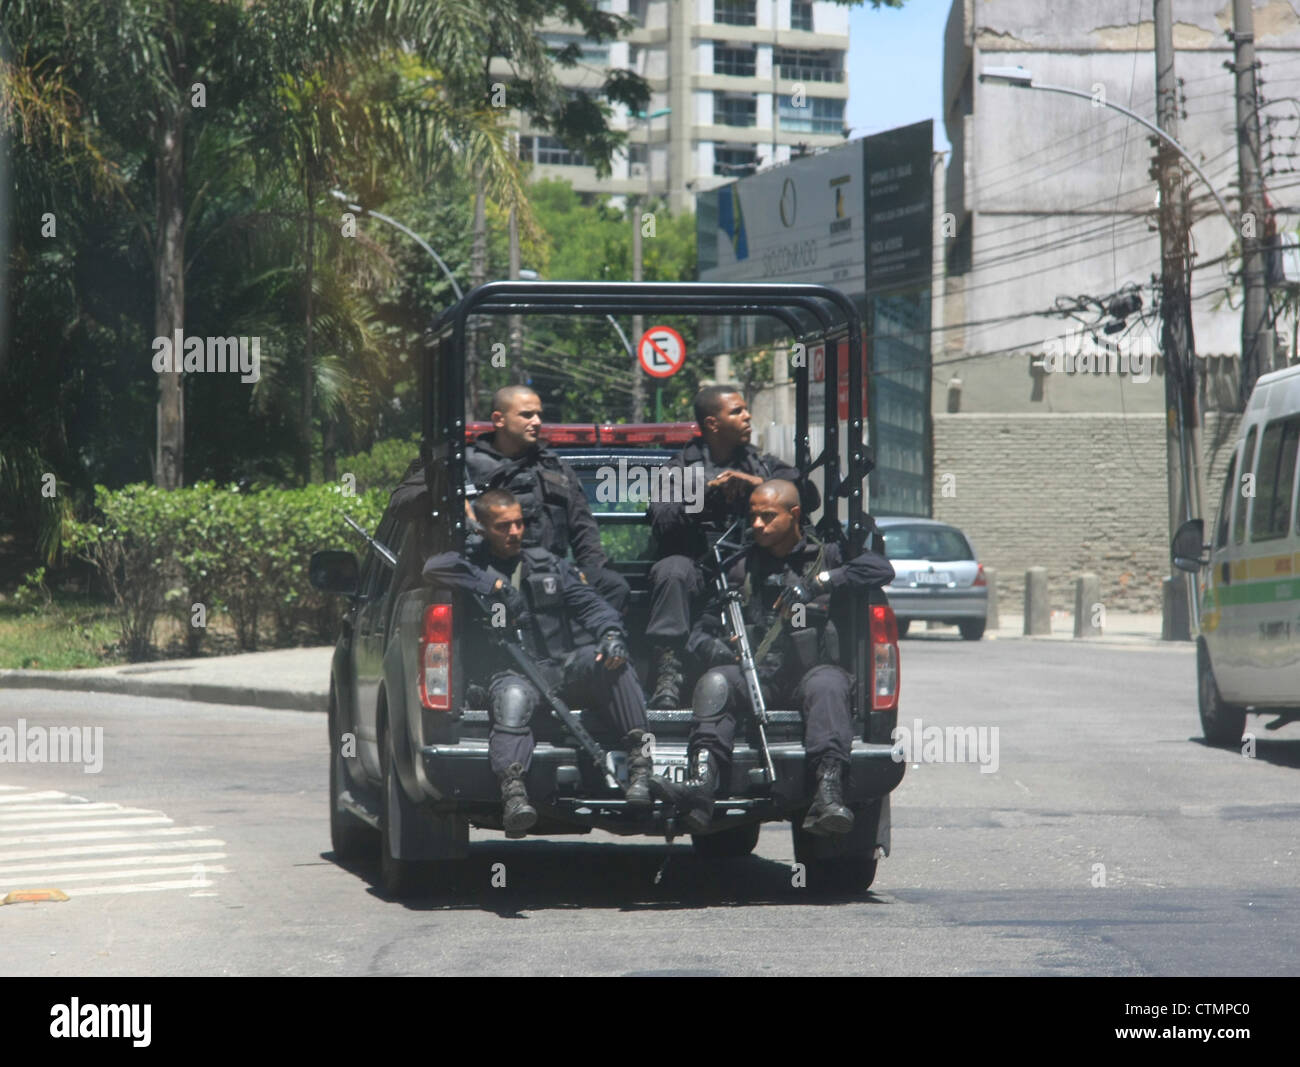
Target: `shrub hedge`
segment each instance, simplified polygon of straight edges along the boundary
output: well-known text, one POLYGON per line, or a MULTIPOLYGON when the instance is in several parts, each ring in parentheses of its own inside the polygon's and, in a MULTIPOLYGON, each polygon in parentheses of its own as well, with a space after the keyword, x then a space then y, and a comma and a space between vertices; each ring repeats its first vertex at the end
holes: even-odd
POLYGON ((73 553, 95 565, 113 596, 123 648, 133 661, 150 656, 155 623, 166 612, 182 622, 190 654, 201 652, 207 619, 217 609, 229 614, 242 650, 333 640, 342 608, 337 598, 317 593, 308 583, 308 562, 313 551, 330 548, 361 549, 365 543, 339 518, 342 511, 373 533, 389 497, 384 487, 349 496, 335 484, 242 493, 235 487, 201 483, 171 492, 147 485, 133 485, 117 490, 96 487, 95 504, 101 520, 71 523, 68 544, 73 553))

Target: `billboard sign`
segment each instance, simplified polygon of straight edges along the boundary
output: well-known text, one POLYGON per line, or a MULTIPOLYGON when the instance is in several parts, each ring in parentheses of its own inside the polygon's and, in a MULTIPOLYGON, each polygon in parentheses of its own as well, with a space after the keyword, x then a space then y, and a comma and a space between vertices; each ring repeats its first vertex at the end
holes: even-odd
POLYGON ((700 281, 817 283, 830 285, 850 295, 863 293, 866 274, 864 228, 864 141, 858 140, 816 156, 803 158, 705 193, 699 199, 714 201, 698 211, 700 281))

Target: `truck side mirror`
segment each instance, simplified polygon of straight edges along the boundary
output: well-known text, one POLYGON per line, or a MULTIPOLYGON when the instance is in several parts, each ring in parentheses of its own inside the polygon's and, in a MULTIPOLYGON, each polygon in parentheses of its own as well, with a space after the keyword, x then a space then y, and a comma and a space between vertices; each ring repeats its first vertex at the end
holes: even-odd
POLYGON ((315 552, 311 557, 309 567, 309 582, 318 591, 356 597, 359 587, 359 570, 356 558, 352 552, 344 550, 325 550, 315 552))
POLYGON ((1206 561, 1202 556, 1206 547, 1203 542, 1204 532, 1204 519, 1197 518, 1188 520, 1179 527, 1174 536, 1171 551, 1173 566, 1195 574, 1206 561))

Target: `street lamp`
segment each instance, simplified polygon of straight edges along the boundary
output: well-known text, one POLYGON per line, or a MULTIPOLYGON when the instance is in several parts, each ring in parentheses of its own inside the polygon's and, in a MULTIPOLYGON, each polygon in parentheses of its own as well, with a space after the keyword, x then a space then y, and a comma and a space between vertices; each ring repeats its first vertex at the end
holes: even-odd
POLYGON ((1035 83, 1031 72, 1020 66, 1010 67, 985 67, 979 75, 979 81, 1075 96, 1117 111, 1144 126, 1171 146, 1189 165, 1209 190, 1230 227, 1235 231, 1236 223, 1219 193, 1184 147, 1159 127, 1131 110, 1088 92, 1067 87, 1035 83))
POLYGON ((389 224, 412 239, 433 258, 450 282, 458 301, 463 298, 463 293, 456 280, 447 265, 433 248, 417 234, 393 218, 374 210, 366 208, 338 189, 330 190, 330 196, 342 203, 348 210, 356 214, 374 217, 389 224))

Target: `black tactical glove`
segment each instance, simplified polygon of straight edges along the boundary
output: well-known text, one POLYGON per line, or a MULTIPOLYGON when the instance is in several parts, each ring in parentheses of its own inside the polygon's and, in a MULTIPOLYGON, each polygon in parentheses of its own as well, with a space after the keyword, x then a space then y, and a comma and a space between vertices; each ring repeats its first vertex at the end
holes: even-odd
POLYGON ((819 576, 808 579, 800 579, 785 587, 782 596, 782 604, 787 609, 797 604, 808 604, 823 594, 828 589, 819 576))
POLYGON ((526 599, 521 592, 508 582, 502 582, 498 588, 494 589, 491 595, 493 601, 504 604, 506 608, 508 626, 512 628, 517 627, 528 609, 526 599))
POLYGON ((610 629, 603 634, 597 649, 599 658, 608 670, 614 670, 624 665, 628 658, 628 650, 624 635, 617 630, 610 629))

